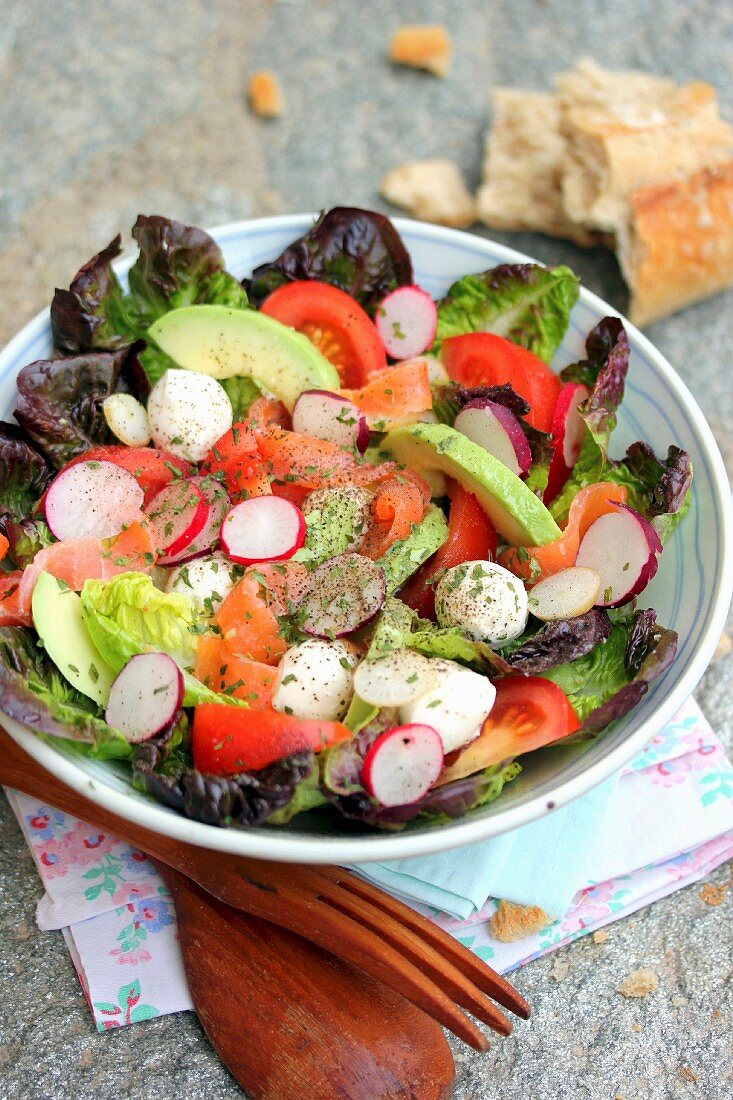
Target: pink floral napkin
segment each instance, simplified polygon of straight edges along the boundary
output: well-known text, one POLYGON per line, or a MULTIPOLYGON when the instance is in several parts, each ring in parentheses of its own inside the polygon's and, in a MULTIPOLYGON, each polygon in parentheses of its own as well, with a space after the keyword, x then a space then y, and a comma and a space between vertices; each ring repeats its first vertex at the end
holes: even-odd
MULTIPOLYGON (((733 768, 697 705, 692 700, 622 773, 596 836, 587 837, 591 855, 583 860, 584 876, 568 910, 541 932, 514 943, 502 944, 490 935, 488 923, 497 903, 491 898, 466 920, 458 920, 432 907, 412 902, 498 970, 506 972, 698 880, 733 856, 733 768)), ((53 809, 15 792, 7 792, 36 862, 45 890, 36 910, 40 929, 62 929, 99 1031, 192 1007, 179 954, 174 914, 169 895, 148 858, 127 845, 53 809)))

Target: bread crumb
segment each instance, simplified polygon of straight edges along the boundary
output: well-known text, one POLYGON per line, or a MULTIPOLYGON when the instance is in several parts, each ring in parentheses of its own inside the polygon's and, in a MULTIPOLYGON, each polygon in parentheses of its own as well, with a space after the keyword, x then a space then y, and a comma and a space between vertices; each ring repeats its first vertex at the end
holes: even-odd
POLYGON ((436 158, 407 162, 393 169, 381 180, 380 194, 390 202, 405 209, 416 218, 461 229, 470 225, 476 220, 475 204, 455 164, 448 159, 436 158))
POLYGON ((559 982, 565 979, 569 973, 570 967, 568 959, 563 956, 561 956, 556 959, 550 972, 550 977, 555 981, 559 982))
POLYGON ((713 660, 717 660, 733 652, 733 634, 726 629, 724 629, 720 637, 713 656, 713 660))
POLYGON ((723 883, 718 885, 710 883, 705 883, 702 888, 699 894, 700 899, 706 904, 710 906, 717 906, 723 903, 729 883, 723 883))
POLYGON ((539 931, 553 921, 542 909, 536 906, 523 906, 502 899, 499 901, 497 909, 489 921, 489 928, 493 936, 502 942, 512 942, 522 939, 539 931))
POLYGON ((283 114, 285 106, 281 88, 278 79, 271 70, 258 70, 251 75, 248 85, 248 98, 251 110, 261 118, 274 118, 283 114))
POLYGON ((688 1002, 688 998, 681 995, 676 995, 671 998, 671 1003, 673 1007, 678 1008, 685 1006, 688 1002))
POLYGON ((658 975, 649 968, 640 968, 629 973, 617 989, 617 992, 628 998, 642 998, 658 988, 658 975))
POLYGON ((450 65, 452 46, 451 39, 444 27, 440 25, 404 25, 395 32, 390 43, 389 57, 394 63, 426 70, 438 77, 445 77, 450 65))
POLYGON ((642 1031, 642 1029, 641 1025, 637 1024, 632 1024, 630 1029, 634 1032, 638 1033, 642 1031))
POLYGON ((684 1081, 692 1083, 697 1082, 698 1078, 696 1074, 687 1066, 683 1066, 679 1068, 678 1075, 684 1081))
POLYGON ((608 934, 607 930, 604 929, 593 932, 593 939, 594 943, 599 944, 605 943, 608 938, 608 934))

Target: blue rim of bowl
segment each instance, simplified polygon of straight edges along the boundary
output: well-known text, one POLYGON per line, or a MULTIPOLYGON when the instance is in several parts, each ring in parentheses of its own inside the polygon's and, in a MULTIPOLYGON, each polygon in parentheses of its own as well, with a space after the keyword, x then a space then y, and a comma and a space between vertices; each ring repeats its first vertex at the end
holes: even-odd
MULTIPOLYGON (((292 862, 357 863, 411 858, 467 845, 511 831, 569 803, 615 774, 670 720, 695 689, 710 661, 725 623, 733 591, 733 570, 719 569, 709 604, 713 609, 696 642, 696 648, 683 675, 677 679, 651 715, 631 735, 576 776, 543 793, 491 817, 467 817, 447 824, 407 833, 365 835, 349 838, 246 829, 222 829, 192 821, 152 801, 140 801, 101 783, 32 732, 4 716, 3 725, 27 752, 70 786, 121 817, 166 835, 198 846, 258 858, 292 862)), ((733 556, 733 510, 726 471, 714 436, 689 389, 664 357, 644 335, 622 316, 632 343, 660 373, 679 404, 688 410, 706 466, 718 522, 718 561, 723 563, 733 556)), ((404 218, 393 218, 397 230, 428 243, 433 240, 457 249, 490 250, 493 262, 536 262, 531 257, 480 236, 404 218)), ((229 223, 208 230, 220 245, 247 236, 253 239, 277 231, 303 232, 318 215, 294 214, 229 223)), ((29 348, 48 328, 48 310, 37 315, 0 352, 0 361, 22 357, 22 349, 29 348)), ((580 302, 602 315, 621 315, 591 291, 581 288, 580 302)), ((127 255, 114 266, 124 276, 135 257, 127 255)))

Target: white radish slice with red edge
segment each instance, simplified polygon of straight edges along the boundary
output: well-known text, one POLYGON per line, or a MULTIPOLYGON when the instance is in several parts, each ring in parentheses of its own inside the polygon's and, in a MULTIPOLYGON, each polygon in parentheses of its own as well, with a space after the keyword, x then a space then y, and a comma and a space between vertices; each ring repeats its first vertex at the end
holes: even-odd
POLYGON ((262 496, 248 499, 234 506, 225 517, 221 529, 221 547, 230 560, 245 565, 268 561, 278 561, 290 559, 305 543, 306 524, 302 511, 295 505, 285 499, 272 496, 262 496))
POLYGON ((303 629, 306 633, 320 637, 335 638, 349 634, 370 622, 382 607, 386 598, 386 582, 384 570, 369 558, 355 553, 348 553, 331 558, 317 567, 312 573, 310 589, 304 598, 301 605, 305 615, 303 629))
POLYGON ((375 322, 378 333, 389 356, 394 359, 403 360, 418 356, 433 344, 437 327, 437 307, 431 296, 418 285, 399 287, 385 297, 377 308, 375 322))
POLYGON ((152 433, 148 413, 144 406, 131 394, 121 393, 113 393, 103 401, 102 407, 107 425, 115 436, 124 444, 131 447, 140 447, 145 446, 150 442, 152 433))
POLYGON ((586 428, 585 423, 578 411, 578 406, 589 397, 589 389, 584 384, 568 382, 562 388, 558 396, 553 414, 551 431, 553 443, 553 455, 550 463, 547 486, 544 495, 544 500, 549 503, 558 495, 576 462, 582 445, 586 428))
POLYGON ((130 743, 142 742, 170 727, 175 720, 183 699, 184 681, 181 671, 171 657, 164 653, 156 652, 136 655, 129 660, 112 683, 105 713, 106 723, 121 732, 130 743))
POLYGON ((342 447, 358 449, 363 454, 369 442, 369 429, 366 417, 352 401, 333 392, 321 390, 308 390, 301 393, 295 403, 292 416, 293 431, 330 442, 342 447))
POLYGON ((163 566, 184 564, 209 553, 218 544, 222 521, 232 505, 228 495, 216 478, 210 475, 200 475, 189 479, 201 492, 209 508, 208 518, 200 532, 187 547, 176 554, 166 554, 158 559, 158 563, 163 566))
POLYGON ((532 459, 530 446, 518 419, 508 408, 487 399, 481 399, 466 405, 457 415, 454 424, 455 429, 489 453, 518 476, 523 477, 528 473, 532 459))
POLYGON ((436 782, 443 768, 444 754, 440 735, 433 727, 421 724, 408 724, 390 729, 381 734, 370 747, 364 759, 361 774, 362 781, 367 790, 382 806, 391 807, 412 804, 424 796, 436 782))
POLYGON ((414 650, 400 649, 376 660, 363 660, 354 672, 354 689, 359 698, 370 705, 382 707, 398 707, 408 704, 437 685, 437 678, 429 659, 414 650))
POLYGON ((158 492, 149 503, 147 512, 156 547, 165 557, 165 561, 160 559, 162 564, 189 548, 194 539, 201 533, 209 516, 209 505, 200 488, 190 479, 179 479, 171 482, 158 492))
POLYGON ((536 584, 530 591, 528 597, 528 606, 532 615, 545 622, 568 619, 584 614, 594 606, 601 589, 601 578, 597 570, 583 566, 573 566, 548 576, 536 584))
POLYGON ((53 535, 60 540, 92 537, 103 539, 116 535, 127 525, 143 518, 142 508, 144 493, 133 474, 108 461, 83 461, 67 467, 56 476, 45 495, 44 508, 46 521, 53 535))
POLYGON ((600 517, 591 524, 581 541, 575 565, 594 569, 600 576, 600 591, 595 606, 614 607, 628 602, 643 590, 656 573, 662 546, 656 531, 647 519, 627 506, 615 503, 613 511, 600 517))

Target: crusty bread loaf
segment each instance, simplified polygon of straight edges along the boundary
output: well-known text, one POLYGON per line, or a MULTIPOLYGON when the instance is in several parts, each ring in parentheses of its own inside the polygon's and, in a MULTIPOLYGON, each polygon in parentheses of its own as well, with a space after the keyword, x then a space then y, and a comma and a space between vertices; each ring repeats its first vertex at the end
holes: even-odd
POLYGON ((616 246, 631 295, 631 319, 645 324, 733 284, 733 131, 719 116, 714 90, 705 83, 681 85, 643 73, 610 73, 590 61, 580 61, 574 70, 558 76, 555 95, 501 88, 494 95, 494 123, 487 139, 483 183, 478 195, 479 217, 491 226, 503 229, 537 229, 585 245, 602 241, 616 246))
POLYGON ((727 164, 713 169, 703 169, 688 180, 641 189, 630 197, 630 216, 619 226, 619 260, 631 293, 629 316, 634 323, 644 325, 733 285, 733 158, 727 164))
POLYGON ((615 232, 626 220, 629 194, 647 186, 687 179, 703 168, 713 168, 727 161, 733 153, 733 130, 720 119, 714 89, 706 83, 692 83, 679 87, 672 82, 643 73, 627 72, 611 73, 588 61, 581 61, 575 69, 556 78, 561 130, 566 145, 562 173, 562 204, 568 220, 592 230, 615 232))
POLYGON ((477 193, 478 215, 486 224, 499 229, 529 229, 572 239, 581 244, 591 244, 596 238, 583 227, 575 226, 563 209, 562 178, 566 142, 560 131, 560 105, 556 95, 499 87, 493 94, 493 124, 487 139, 483 168, 483 184, 477 193))

